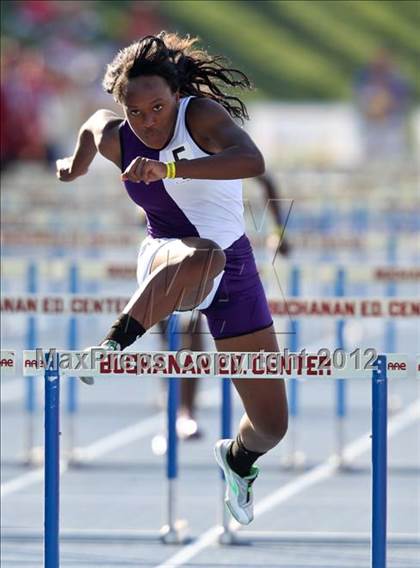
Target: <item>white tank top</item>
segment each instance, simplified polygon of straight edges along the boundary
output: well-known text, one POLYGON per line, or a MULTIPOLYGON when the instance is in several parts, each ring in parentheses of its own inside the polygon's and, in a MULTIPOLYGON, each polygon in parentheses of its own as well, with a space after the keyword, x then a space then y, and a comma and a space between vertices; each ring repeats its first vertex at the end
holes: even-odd
MULTIPOLYGON (((175 179, 163 179, 164 188, 196 229, 200 237, 213 240, 223 249, 227 248, 244 233, 242 180, 204 180, 175 178, 175 179)), ((193 97, 187 97, 180 100, 175 130, 171 141, 164 149, 159 152, 159 161, 168 162, 178 159, 195 159, 209 156, 209 154, 201 149, 194 140, 188 130, 185 117, 188 104, 193 97)))

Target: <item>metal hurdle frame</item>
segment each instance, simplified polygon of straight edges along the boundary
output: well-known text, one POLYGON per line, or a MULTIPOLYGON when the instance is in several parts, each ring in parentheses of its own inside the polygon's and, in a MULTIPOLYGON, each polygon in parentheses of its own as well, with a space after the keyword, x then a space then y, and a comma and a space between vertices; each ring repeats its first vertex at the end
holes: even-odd
MULTIPOLYGON (((382 354, 377 357, 373 370, 363 372, 356 368, 359 378, 367 378, 371 379, 372 397, 372 477, 371 568, 386 568, 387 540, 387 425, 388 361, 402 358, 393 354, 382 354)), ((59 354, 47 361, 43 369, 45 392, 45 438, 44 515, 45 519, 44 542, 44 568, 59 568, 59 552, 60 534, 59 511, 60 500, 59 485, 61 464, 60 459, 60 374, 59 354)), ((367 539, 363 535, 341 534, 303 533, 261 532, 240 530, 228 523, 228 516, 225 514, 218 541, 222 544, 250 544, 254 542, 306 542, 310 544, 339 543, 343 544, 366 543, 367 539)), ((62 540, 79 541, 157 541, 168 543, 180 542, 174 514, 174 502, 169 500, 170 519, 167 528, 158 532, 148 531, 67 531, 62 536, 62 540)), ((229 378, 222 381, 223 407, 222 420, 223 436, 230 436, 231 424, 231 387, 229 378)), ((171 448, 168 452, 168 471, 172 472, 172 479, 176 479, 177 470, 176 465, 176 430, 175 427, 169 440, 171 448)), ((177 393, 177 381, 172 381, 175 389, 169 397, 171 401, 168 411, 168 421, 169 427, 175 426, 177 393)), ((40 536, 25 530, 17 534, 5 534, 8 540, 37 540, 40 536)), ((396 544, 418 544, 419 540, 411 535, 397 535, 392 541, 396 544)), ((417 356, 417 376, 420 369, 420 356, 417 356)), ((343 373, 334 378, 342 381, 343 373)))
MULTIPOLYGON (((59 541, 84 542, 116 542, 161 542, 167 544, 183 544, 190 541, 187 522, 176 517, 176 504, 178 473, 178 456, 176 422, 178 403, 179 379, 171 376, 168 381, 167 426, 168 450, 166 454, 166 476, 167 480, 166 523, 158 530, 77 530, 67 530, 60 534, 60 470, 61 466, 60 453, 60 377, 57 353, 55 360, 49 360, 44 372, 45 402, 44 433, 44 447, 45 451, 44 468, 44 532, 30 530, 17 531, 5 531, 4 537, 9 540, 23 540, 27 541, 44 539, 44 568, 59 568, 60 562, 59 541)), ((169 349, 175 352, 178 348, 179 338, 177 333, 178 317, 174 314, 170 317, 168 329, 169 349)), ((74 376, 68 379, 74 381, 74 376)))
MULTIPOLYGON (((223 507, 221 533, 219 537, 219 543, 225 545, 247 545, 264 542, 278 543, 339 544, 364 544, 371 543, 371 568, 386 568, 387 543, 391 542, 395 544, 420 544, 417 539, 403 535, 397 535, 389 539, 387 533, 387 462, 388 394, 387 361, 386 354, 378 355, 375 363, 376 367, 371 374, 372 385, 371 394, 372 415, 371 413, 372 443, 371 455, 372 465, 371 500, 371 534, 366 536, 362 534, 336 533, 315 533, 301 532, 291 533, 279 531, 252 531, 240 528, 232 528, 229 522, 230 518, 226 511, 226 507, 223 507)), ((230 437, 231 421, 231 404, 230 385, 223 384, 222 391, 222 417, 222 436, 230 437)), ((347 379, 336 379, 340 382, 347 379)))
MULTIPOLYGON (((306 457, 303 451, 298 449, 298 437, 299 397, 299 385, 297 380, 292 378, 289 383, 289 407, 290 423, 288 436, 289 440, 289 453, 282 459, 282 466, 287 469, 301 469, 305 467, 306 457)), ((343 452, 345 441, 345 421, 347 414, 347 385, 345 380, 340 380, 336 385, 335 411, 336 415, 336 453, 340 468, 344 470, 349 468, 344 459, 343 452)), ((290 297, 300 297, 301 279, 300 268, 293 265, 290 276, 290 297)), ((300 334, 300 323, 296 320, 292 320, 289 325, 290 340, 289 344, 291 352, 297 352, 299 348, 300 334)), ((335 276, 335 297, 345 297, 346 269, 339 266, 335 276)), ((345 321, 340 319, 336 324, 336 349, 345 349, 344 333, 345 321)), ((385 348, 385 352, 393 352, 395 348, 389 349, 385 348)))
MULTIPOLYGON (((179 395, 179 379, 175 377, 171 377, 168 381, 167 422, 167 460, 166 464, 167 488, 167 523, 162 528, 159 534, 160 539, 167 544, 179 544, 185 542, 189 539, 187 531, 187 524, 185 520, 176 519, 176 504, 178 472, 178 439, 176 426, 179 395)), ((168 338, 168 347, 170 351, 177 351, 179 347, 178 318, 176 314, 172 314, 169 319, 167 332, 168 338)))
MULTIPOLYGON (((388 380, 387 375, 387 356, 382 354, 377 357, 374 369, 364 376, 372 381, 372 470, 371 549, 371 568, 385 568, 387 549, 387 423, 388 418, 387 399, 388 380)), ((44 568, 59 568, 60 563, 59 490, 60 467, 59 444, 60 431, 59 416, 60 369, 58 361, 49 361, 44 371, 45 393, 45 497, 44 568)), ((279 532, 261 532, 232 529, 228 523, 228 516, 224 514, 222 528, 219 539, 220 544, 250 544, 254 542, 291 542, 290 535, 279 532)), ((129 534, 119 532, 114 535, 120 540, 160 540, 164 542, 179 542, 173 514, 173 501, 169 499, 169 525, 167 529, 158 533, 133 531, 129 534), (168 540, 165 535, 170 535, 168 540)), ((222 434, 229 437, 231 428, 231 389, 229 379, 222 379, 223 408, 222 417, 222 434)), ((174 481, 176 477, 176 429, 169 438, 168 459, 168 473, 174 481)), ((85 540, 109 540, 111 534, 81 532, 62 536, 78 541, 82 533, 85 540)), ((172 380, 173 388, 168 409, 168 427, 176 416, 177 382, 172 380)), ((349 542, 349 535, 329 535, 329 540, 315 533, 310 542, 349 542)), ((298 541, 299 535, 295 534, 294 542, 298 541)), ((367 541, 357 535, 360 542, 367 541)))
MULTIPOLYGON (((35 422, 37 411, 37 382, 35 376, 28 376, 25 380, 26 389, 25 396, 25 408, 27 416, 26 435, 24 454, 24 464, 29 466, 40 465, 43 461, 43 448, 35 445, 35 422)), ((67 423, 68 437, 67 449, 69 464, 77 461, 74 454, 75 430, 74 420, 77 410, 77 381, 74 377, 68 380, 66 407, 68 419, 67 423)), ((36 263, 30 262, 26 270, 27 290, 29 294, 36 294, 39 290, 39 269, 36 263)), ((36 316, 30 315, 27 322, 26 345, 29 350, 35 349, 38 342, 38 329, 36 316)), ((73 315, 69 318, 68 331, 68 349, 75 350, 78 346, 78 331, 77 318, 73 315)), ((70 294, 77 294, 79 290, 79 269, 77 263, 71 263, 69 267, 68 280, 70 294)))

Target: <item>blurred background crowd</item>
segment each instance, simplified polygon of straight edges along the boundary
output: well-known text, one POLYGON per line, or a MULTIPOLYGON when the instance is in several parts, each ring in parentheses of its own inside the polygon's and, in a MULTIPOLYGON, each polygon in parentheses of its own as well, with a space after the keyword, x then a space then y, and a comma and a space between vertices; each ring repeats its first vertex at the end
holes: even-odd
POLYGON ((153 2, 94 2, 39 0, 24 0, 2 3, 1 110, 3 121, 1 158, 3 167, 17 160, 40 160, 49 164, 61 155, 66 145, 69 129, 73 134, 75 123, 104 104, 112 105, 112 101, 102 95, 101 80, 105 65, 117 49, 126 43, 127 38, 136 38, 161 28, 163 21, 153 2))
POLYGON ((20 160, 34 160, 49 164, 71 149, 77 128, 88 115, 99 107, 113 108, 113 101, 100 88, 105 67, 117 50, 140 37, 165 29, 199 35, 204 47, 227 56, 234 64, 249 74, 257 89, 247 98, 252 102, 341 103, 357 113, 357 133, 363 145, 362 156, 412 159, 416 148, 420 120, 417 107, 420 94, 420 78, 417 65, 420 55, 420 9, 417 1, 391 0, 378 1, 364 0, 295 1, 291 0, 258 1, 246 0, 193 1, 73 0, 20 0, 2 1, 1 54, 1 114, 2 118, 1 165, 3 169, 20 160))

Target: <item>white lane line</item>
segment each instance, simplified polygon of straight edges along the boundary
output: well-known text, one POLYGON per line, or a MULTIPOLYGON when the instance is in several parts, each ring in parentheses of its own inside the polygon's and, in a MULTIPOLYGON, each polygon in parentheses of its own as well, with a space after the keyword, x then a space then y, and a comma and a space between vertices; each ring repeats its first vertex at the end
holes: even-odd
MULTIPOLYGON (((388 423, 388 439, 397 434, 402 430, 406 428, 418 420, 420 420, 420 398, 418 398, 404 410, 395 415, 388 423)), ((343 453, 343 459, 352 461, 362 453, 370 448, 370 432, 355 441, 347 445, 343 453)))
POLYGON ((163 412, 154 415, 98 440, 90 445, 83 447, 77 449, 77 458, 86 461, 92 461, 115 450, 125 446, 133 442, 156 432, 164 423, 165 415, 163 412))
MULTIPOLYGON (((255 508, 254 516, 257 518, 302 491, 332 476, 338 469, 339 465, 332 456, 310 471, 301 475, 261 501, 255 508)), ((206 531, 194 542, 185 546, 177 553, 154 568, 177 568, 185 564, 206 548, 216 542, 221 531, 221 526, 214 526, 206 531)), ((420 397, 413 403, 390 420, 388 428, 388 439, 420 419, 420 397)), ((350 461, 358 457, 370 448, 370 432, 361 436, 344 448, 346 458, 350 461)), ((231 526, 234 530, 241 526, 234 521, 231 526)))
MULTIPOLYGON (((111 452, 150 435, 158 431, 163 428, 165 423, 166 413, 160 412, 120 430, 97 440, 88 446, 77 448, 76 453, 78 459, 90 462, 111 452)), ((32 485, 43 481, 44 475, 43 466, 35 470, 17 477, 1 484, 1 499, 11 494, 15 493, 32 485)), ((202 394, 208 404, 215 401, 220 400, 220 388, 211 387, 212 388, 203 391, 202 394)), ((64 460, 61 467, 61 475, 70 468, 64 460)))
POLYGON ((177 553, 167 560, 155 567, 157 568, 176 568, 185 564, 203 550, 216 542, 222 531, 222 527, 218 526, 214 526, 202 534, 197 541, 187 545, 177 553))
MULTIPOLYGON (((77 449, 77 458, 86 461, 92 461, 115 450, 130 444, 131 443, 154 433, 160 428, 165 427, 167 413, 161 412, 141 421, 100 439, 86 447, 77 449)), ((221 396, 220 389, 213 387, 202 392, 203 396, 208 404, 220 400, 221 396)))
MULTIPOLYGON (((306 488, 325 479, 335 473, 338 467, 337 461, 332 455, 329 461, 321 464, 299 478, 262 500, 255 508, 255 516, 256 518, 306 488)), ((388 431, 388 439, 407 427, 420 418, 420 398, 415 401, 404 411, 397 415, 389 422, 388 431)), ((343 451, 344 459, 349 462, 353 461, 362 454, 370 449, 371 443, 370 432, 364 434, 354 441, 348 444, 343 451)), ((238 529, 241 525, 235 522, 231 524, 233 529, 238 529)))
MULTIPOLYGON (((121 430, 106 436, 87 446, 83 447, 77 449, 77 458, 92 462, 95 459, 149 435, 162 427, 165 414, 162 412, 143 420, 137 422, 121 430)), ((1 484, 1 498, 26 488, 31 485, 42 481, 44 477, 44 469, 43 466, 33 471, 1 484)), ((64 460, 60 471, 61 475, 68 470, 69 466, 64 460)))
POLYGON ((38 469, 13 479, 11 481, 5 482, 1 484, 1 498, 2 498, 12 493, 14 493, 28 486, 42 481, 44 476, 43 468, 38 468, 38 469))
MULTIPOLYGON (((20 476, 2 484, 1 485, 1 497, 2 499, 10 494, 15 493, 31 485, 38 483, 43 482, 44 478, 44 471, 43 466, 33 471, 20 476)), ((64 461, 60 461, 60 476, 68 469, 68 464, 64 461)))

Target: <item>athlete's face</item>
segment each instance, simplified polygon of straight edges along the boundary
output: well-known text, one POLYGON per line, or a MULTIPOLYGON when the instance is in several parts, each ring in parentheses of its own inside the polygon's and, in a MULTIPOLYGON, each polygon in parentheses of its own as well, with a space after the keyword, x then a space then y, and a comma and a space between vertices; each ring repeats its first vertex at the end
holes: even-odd
POLYGON ((167 143, 175 125, 179 97, 179 93, 173 93, 166 80, 159 76, 141 76, 129 80, 123 107, 126 117, 132 129, 143 142, 148 146, 155 149, 160 149, 167 143))

